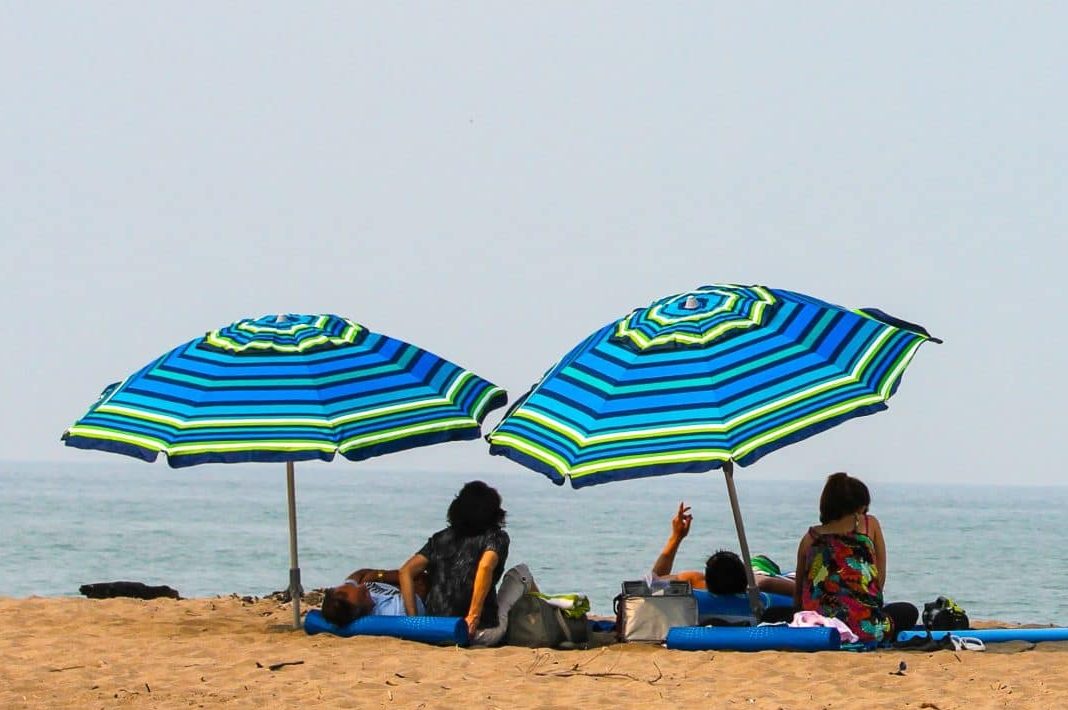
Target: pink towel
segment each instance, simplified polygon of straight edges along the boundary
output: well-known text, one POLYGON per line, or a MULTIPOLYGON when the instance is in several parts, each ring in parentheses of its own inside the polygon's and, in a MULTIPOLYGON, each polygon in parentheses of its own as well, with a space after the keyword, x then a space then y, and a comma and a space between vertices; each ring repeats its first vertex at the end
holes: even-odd
POLYGON ((839 631, 842 642, 849 643, 856 643, 860 638, 843 622, 836 618, 828 618, 814 611, 800 611, 795 614, 792 620, 788 625, 791 627, 832 627, 839 631))

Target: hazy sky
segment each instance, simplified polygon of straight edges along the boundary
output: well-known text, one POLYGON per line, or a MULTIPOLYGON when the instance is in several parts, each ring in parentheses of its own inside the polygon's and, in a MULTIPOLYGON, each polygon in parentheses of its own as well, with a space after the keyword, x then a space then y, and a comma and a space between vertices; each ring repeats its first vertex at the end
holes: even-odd
MULTIPOLYGON (((180 342, 241 317, 280 312, 335 312, 448 357, 519 395, 557 358, 591 330, 657 297, 713 282, 757 283, 798 290, 850 307, 873 306, 924 325, 946 343, 922 347, 886 413, 858 420, 769 456, 738 475, 802 479, 842 468, 874 480, 1062 483, 1065 315, 1061 308, 1068 268, 1068 104, 1066 86, 1068 9, 1053 3, 710 3, 302 3, 22 2, 0 8, 0 233, 3 237, 1 295, 9 331, 0 359, 5 405, 0 412, 0 459, 104 462, 110 455, 64 448, 58 437, 108 385, 180 342)), ((393 455, 364 464, 389 469, 438 467, 500 474, 525 472, 476 441, 393 455)))

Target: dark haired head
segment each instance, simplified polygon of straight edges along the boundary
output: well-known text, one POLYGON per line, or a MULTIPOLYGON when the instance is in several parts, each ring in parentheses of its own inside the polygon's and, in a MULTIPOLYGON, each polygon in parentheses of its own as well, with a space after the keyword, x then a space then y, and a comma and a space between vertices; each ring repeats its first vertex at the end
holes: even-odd
POLYGON ((705 577, 707 590, 714 594, 737 594, 746 592, 747 582, 747 577, 744 564, 736 553, 724 550, 719 550, 706 561, 705 577))
POLYGON ((373 602, 365 586, 348 584, 335 588, 327 589, 324 594, 321 610, 324 619, 338 626, 344 626, 369 613, 373 607, 373 602))
POLYGON ((505 525, 506 512, 501 506, 501 497, 497 491, 482 481, 475 481, 465 484, 449 506, 447 516, 449 525, 460 537, 470 537, 505 525))
POLYGON ((861 481, 843 472, 837 472, 828 477, 820 498, 820 522, 826 524, 852 514, 865 511, 870 504, 870 494, 866 485, 861 481))
POLYGON ((357 606, 333 590, 328 588, 325 593, 321 608, 322 617, 329 622, 338 626, 345 626, 359 617, 357 606))

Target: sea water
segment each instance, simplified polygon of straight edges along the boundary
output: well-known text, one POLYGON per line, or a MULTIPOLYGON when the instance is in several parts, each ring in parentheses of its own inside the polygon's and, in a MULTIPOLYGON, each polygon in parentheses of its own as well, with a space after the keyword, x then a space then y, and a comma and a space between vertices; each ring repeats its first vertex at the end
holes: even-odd
MULTIPOLYGON (((80 584, 120 580, 171 585, 186 597, 222 594, 264 595, 288 585, 289 545, 284 464, 202 466, 179 470, 118 460, 114 463, 0 463, 0 596, 77 595, 80 584)), ((300 564, 305 589, 334 585, 358 567, 396 568, 444 525, 447 506, 464 481, 481 477, 502 492, 511 542, 509 562, 527 561, 544 592, 579 592, 590 596, 594 613, 609 614, 622 580, 641 578, 650 568, 670 532, 670 518, 682 499, 693 506, 694 527, 678 553, 676 569, 702 569, 704 559, 718 548, 739 549, 722 473, 682 474, 596 486, 576 491, 521 468, 504 475, 390 471, 362 463, 298 463, 296 478, 300 564)), ((1068 504, 1068 487, 951 486, 872 483, 873 511, 881 520, 888 547, 887 601, 905 600, 921 605, 943 594, 956 599, 973 618, 1068 625, 1068 555, 1058 533, 1068 504)), ((799 538, 815 521, 822 480, 772 482, 747 478, 743 469, 735 478, 751 551, 768 554, 785 569, 793 568, 799 538)))

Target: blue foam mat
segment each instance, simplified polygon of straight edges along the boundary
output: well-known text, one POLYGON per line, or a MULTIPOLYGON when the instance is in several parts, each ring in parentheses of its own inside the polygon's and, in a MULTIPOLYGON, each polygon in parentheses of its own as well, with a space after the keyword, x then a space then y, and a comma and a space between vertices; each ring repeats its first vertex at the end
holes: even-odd
POLYGON ((696 627, 674 627, 669 630, 666 641, 667 648, 678 650, 726 650, 749 651, 778 650, 814 651, 837 650, 841 648, 840 634, 836 629, 825 627, 796 628, 784 626, 729 627, 696 627))
POLYGON ((304 619, 304 628, 307 634, 330 633, 341 637, 362 636, 386 636, 434 644, 467 645, 468 641, 467 625, 462 618, 454 617, 414 616, 366 616, 352 622, 345 626, 337 626, 324 619, 320 611, 313 609, 307 613, 304 619))
MULTIPOLYGON (((717 616, 724 617, 747 617, 752 616, 747 595, 717 595, 704 590, 694 590, 694 595, 697 601, 699 617, 717 616)), ((791 608, 794 600, 788 596, 761 592, 760 597, 765 609, 776 608, 791 608)))
MULTIPOLYGON (((953 635, 961 637, 977 638, 986 643, 994 643, 1010 641, 1042 642, 1047 641, 1068 641, 1068 628, 1060 627, 1048 628, 989 629, 967 629, 947 631, 932 631, 932 637, 939 641, 947 635, 953 635)), ((927 636, 925 630, 902 630, 898 636, 898 641, 906 641, 912 638, 927 636)))

